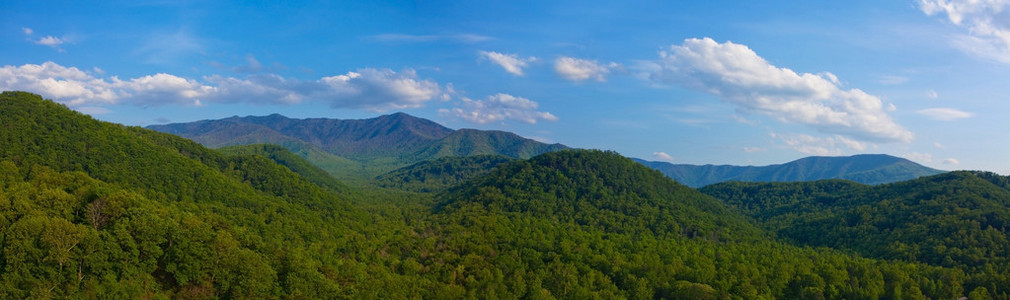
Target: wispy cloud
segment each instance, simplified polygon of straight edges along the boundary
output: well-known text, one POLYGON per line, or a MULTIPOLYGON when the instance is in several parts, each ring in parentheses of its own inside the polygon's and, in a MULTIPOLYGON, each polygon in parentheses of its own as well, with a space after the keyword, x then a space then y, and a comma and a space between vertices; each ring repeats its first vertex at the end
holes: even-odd
POLYGON ((450 109, 440 109, 439 112, 443 117, 456 117, 473 123, 482 124, 494 122, 503 122, 507 120, 512 120, 530 124, 534 124, 540 121, 557 121, 559 118, 548 112, 543 112, 539 111, 539 103, 526 98, 518 97, 503 93, 499 93, 480 100, 476 100, 464 97, 461 101, 462 107, 458 107, 450 109))
POLYGON ((478 51, 481 58, 486 59, 502 67, 507 72, 517 76, 523 76, 524 74, 523 69, 529 66, 529 64, 536 61, 537 57, 532 57, 522 58, 515 54, 506 54, 490 51, 478 51))
POLYGON ((492 40, 494 39, 492 37, 474 34, 462 34, 440 35, 416 35, 404 34, 388 33, 371 36, 371 38, 378 41, 387 42, 416 43, 437 42, 441 41, 465 43, 472 44, 492 40))
POLYGON ((1010 1, 1000 0, 989 0, 985 1, 971 0, 919 0, 920 9, 927 15, 946 15, 948 20, 955 25, 966 28, 969 32, 965 35, 956 37, 951 40, 952 45, 967 52, 1005 63, 1010 63, 1010 21, 1010 1))
POLYGON ((951 121, 959 119, 972 117, 974 115, 971 113, 952 108, 929 108, 927 109, 918 110, 917 113, 924 115, 934 120, 941 121, 951 121))
POLYGON ((887 85, 897 85, 905 83, 909 81, 908 77, 893 75, 882 75, 878 77, 877 82, 887 85))
POLYGON ((22 30, 25 35, 28 36, 28 40, 35 44, 47 46, 61 52, 65 51, 59 46, 69 41, 64 37, 56 37, 49 35, 36 39, 30 38, 34 33, 33 29, 27 27, 23 27, 22 30))
POLYGON ((143 62, 154 64, 171 64, 181 59, 205 52, 207 41, 190 33, 190 32, 184 29, 180 29, 170 33, 158 33, 152 34, 143 39, 140 45, 133 53, 142 58, 143 62))
POLYGON ((588 60, 562 56, 555 60, 555 72, 567 80, 576 82, 590 79, 594 79, 601 82, 606 80, 606 76, 612 69, 620 66, 616 63, 602 64, 594 60, 588 60))
POLYGON ((47 62, 40 65, 5 66, 0 68, 0 90, 22 90, 34 92, 73 106, 88 106, 126 103, 141 106, 178 105, 200 106, 209 102, 273 104, 291 104, 306 101, 316 101, 326 103, 335 108, 350 108, 380 111, 420 107, 432 99, 448 99, 451 89, 442 87, 433 80, 419 78, 415 71, 409 69, 398 72, 387 69, 366 68, 340 75, 324 77, 316 80, 301 80, 285 78, 275 74, 256 74, 241 78, 213 75, 196 80, 163 73, 122 80, 115 76, 102 78, 73 67, 65 67, 52 62, 47 62))
POLYGON ((859 140, 879 142, 909 142, 914 138, 912 133, 892 120, 880 98, 866 93, 858 89, 843 90, 839 81, 832 73, 811 74, 807 73, 797 73, 792 70, 772 65, 746 46, 730 42, 718 43, 709 38, 685 40, 683 44, 671 46, 668 51, 662 51, 650 78, 654 82, 675 84, 713 94, 743 110, 761 113, 785 122, 804 124, 822 132, 842 135, 859 140))

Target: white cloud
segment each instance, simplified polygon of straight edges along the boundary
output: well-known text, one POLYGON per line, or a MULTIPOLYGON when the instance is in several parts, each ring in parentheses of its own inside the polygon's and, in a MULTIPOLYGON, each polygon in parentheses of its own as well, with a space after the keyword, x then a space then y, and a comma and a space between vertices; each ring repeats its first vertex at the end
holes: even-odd
POLYGON ((524 76, 523 68, 528 67, 530 62, 535 62, 537 59, 533 57, 522 58, 515 54, 506 54, 490 51, 478 51, 481 57, 489 60, 505 69, 509 73, 519 76, 524 76))
POLYGON ((948 158, 942 161, 943 164, 955 165, 960 164, 960 161, 956 159, 952 158, 948 158))
POLYGON ((831 137, 820 138, 804 134, 782 135, 771 133, 772 138, 778 139, 788 146, 799 152, 810 155, 816 155, 825 156, 829 155, 834 156, 841 155, 846 152, 843 146, 849 150, 862 151, 866 149, 866 143, 854 140, 838 135, 831 137))
POLYGON ((944 145, 938 142, 934 142, 934 147, 940 149, 944 149, 945 147, 944 145))
POLYGON ((500 93, 495 95, 489 96, 483 100, 475 100, 463 97, 462 101, 462 108, 458 107, 451 109, 440 109, 439 114, 445 117, 456 117, 473 123, 482 124, 493 122, 503 122, 506 120, 513 120, 530 124, 534 124, 539 121, 556 121, 559 119, 551 113, 538 111, 539 105, 537 102, 521 97, 516 97, 508 94, 500 93))
POLYGON ((955 25, 965 27, 968 31, 968 35, 956 37, 951 41, 953 45, 967 52, 1006 63, 1010 63, 1010 21, 1010 1, 999 0, 919 0, 920 9, 929 16, 946 14, 948 20, 955 25))
POLYGON ((648 77, 654 82, 671 83, 713 94, 745 111, 759 112, 785 122, 804 124, 822 132, 837 134, 865 141, 884 142, 911 142, 913 134, 893 121, 886 112, 887 108, 878 97, 866 93, 858 89, 842 90, 839 80, 832 74, 797 73, 792 70, 772 65, 746 46, 729 42, 720 44, 709 38, 699 39, 688 39, 681 45, 672 45, 669 50, 660 53, 661 59, 657 62, 658 68, 648 77))
POLYGON ((657 160, 669 162, 673 162, 674 158, 670 155, 664 152, 654 152, 652 156, 652 158, 657 160))
POLYGON ((926 97, 930 99, 936 99, 939 97, 938 93, 934 90, 931 89, 926 92, 926 97))
POLYGON ((23 27, 22 30, 23 31, 25 35, 32 35, 34 31, 33 30, 33 29, 27 27, 23 27))
POLYGON ((956 109, 950 108, 929 108, 927 109, 918 110, 917 113, 924 115, 934 120, 941 121, 951 121, 959 119, 972 117, 974 114, 956 109))
POLYGON ((594 79, 601 82, 606 80, 606 75, 614 68, 619 67, 619 65, 613 62, 603 65, 594 60, 588 60, 562 56, 555 60, 555 70, 557 74, 568 80, 577 82, 588 79, 594 79))
POLYGON ((754 153, 761 152, 765 151, 765 149, 760 147, 744 147, 743 150, 744 152, 749 153, 754 153))
POLYGON ((419 78, 414 70, 397 71, 367 68, 341 75, 320 78, 316 80, 301 80, 285 78, 274 74, 255 74, 244 78, 226 77, 216 75, 204 77, 202 81, 162 73, 123 80, 117 77, 101 78, 72 67, 65 67, 52 62, 47 62, 40 65, 6 66, 0 68, 0 90, 23 90, 37 93, 72 106, 87 106, 126 103, 141 106, 155 106, 169 104, 202 105, 208 102, 276 104, 291 104, 309 100, 324 102, 333 107, 363 109, 377 111, 420 107, 432 99, 443 99, 449 91, 444 91, 435 81, 419 78))
POLYGON ((325 89, 320 95, 323 101, 329 102, 332 107, 360 108, 376 111, 383 111, 391 109, 420 108, 425 102, 438 98, 444 94, 443 90, 438 83, 428 79, 420 79, 414 70, 410 69, 398 73, 388 69, 381 69, 365 68, 348 74, 321 78, 320 82, 325 84, 325 89))
POLYGON ((65 43, 65 40, 56 37, 50 36, 46 36, 34 42, 37 44, 48 46, 55 48, 64 43, 65 43))

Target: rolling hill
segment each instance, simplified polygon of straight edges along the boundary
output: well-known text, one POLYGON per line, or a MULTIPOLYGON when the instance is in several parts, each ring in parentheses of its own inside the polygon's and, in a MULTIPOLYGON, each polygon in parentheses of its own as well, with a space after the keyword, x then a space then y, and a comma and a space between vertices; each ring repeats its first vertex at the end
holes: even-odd
POLYGON ((675 164, 641 160, 637 161, 659 171, 683 184, 693 187, 701 187, 712 184, 729 181, 779 182, 811 181, 825 179, 844 179, 866 184, 880 184, 913 179, 924 176, 936 175, 945 171, 928 168, 905 159, 881 154, 866 154, 843 157, 807 157, 783 164, 763 166, 699 165, 675 164))
POLYGON ((961 268, 969 273, 972 283, 1005 295, 1010 292, 1010 256, 1010 191, 1007 184, 1010 178, 987 172, 956 171, 912 180, 873 186, 838 180, 789 183, 730 182, 705 186, 701 191, 737 208, 761 225, 781 237, 800 245, 832 248, 855 252, 868 257, 928 263, 932 265, 961 268))

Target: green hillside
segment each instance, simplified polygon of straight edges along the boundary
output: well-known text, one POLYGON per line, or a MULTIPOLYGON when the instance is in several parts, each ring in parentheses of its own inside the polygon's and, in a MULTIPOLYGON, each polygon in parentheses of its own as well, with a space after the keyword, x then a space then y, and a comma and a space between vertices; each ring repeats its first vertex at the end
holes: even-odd
POLYGON ((350 206, 348 201, 259 155, 225 156, 185 139, 144 129, 100 122, 32 94, 6 91, 0 97, 0 157, 3 170, 0 186, 1 233, 0 298, 141 298, 166 296, 176 298, 274 298, 284 295, 313 298, 353 295, 355 285, 382 284, 382 269, 373 269, 361 255, 372 257, 382 241, 367 237, 373 225, 370 216, 350 206))
POLYGON ((870 257, 927 263, 933 265, 959 268, 968 272, 971 285, 988 287, 991 292, 1010 293, 1010 232, 1010 192, 1005 184, 1009 178, 989 173, 963 172, 951 172, 920 179, 877 186, 867 186, 845 181, 825 181, 798 183, 750 183, 732 182, 705 187, 701 191, 738 208, 767 229, 797 244, 830 247, 858 253, 870 257))
POLYGON ((715 199, 676 183, 657 172, 613 153, 582 150, 567 150, 505 164, 486 175, 448 192, 443 203, 436 208, 437 238, 432 243, 443 246, 420 262, 437 261, 461 265, 450 277, 471 292, 459 296, 518 298, 552 297, 581 299, 596 298, 747 299, 770 298, 797 299, 893 299, 954 298, 965 293, 959 282, 964 276, 960 271, 929 266, 855 258, 827 249, 798 248, 770 242, 764 234, 715 199))
POLYGON ((347 191, 349 188, 344 184, 335 179, 326 172, 303 158, 293 153, 282 146, 269 144, 249 144, 251 145, 232 146, 216 149, 225 154, 238 156, 245 155, 257 155, 262 156, 288 168, 288 169, 309 181, 319 186, 331 189, 333 191, 347 191))
POLYGON ((498 155, 476 155, 474 156, 451 156, 418 163, 387 173, 376 178, 377 184, 382 187, 429 193, 441 191, 454 186, 459 185, 473 178, 486 174, 499 165, 514 160, 511 158, 498 155))

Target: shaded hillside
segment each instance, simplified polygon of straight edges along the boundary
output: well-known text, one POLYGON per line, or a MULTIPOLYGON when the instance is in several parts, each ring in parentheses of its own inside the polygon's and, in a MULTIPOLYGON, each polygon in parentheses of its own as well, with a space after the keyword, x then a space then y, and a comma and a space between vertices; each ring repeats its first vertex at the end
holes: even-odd
POLYGON ((538 154, 567 148, 559 144, 548 145, 507 132, 466 129, 454 130, 446 128, 434 122, 402 113, 396 113, 375 118, 359 120, 313 119, 291 119, 277 114, 259 117, 235 117, 218 120, 208 120, 186 123, 149 126, 152 129, 192 139, 209 147, 218 147, 259 143, 278 144, 305 158, 339 179, 360 182, 390 171, 419 162, 447 156, 500 155, 516 158, 528 158, 538 154))
POLYGON ((270 144, 249 144, 251 145, 232 146, 216 149, 220 152, 231 155, 260 155, 286 167, 311 182, 322 187, 328 188, 334 191, 341 191, 346 192, 348 187, 331 176, 323 170, 301 157, 293 153, 282 146, 270 144))
POLYGON ((510 132, 498 131, 484 131, 472 129, 460 129, 433 144, 426 147, 415 155, 419 158, 425 158, 455 156, 486 155, 500 155, 515 158, 529 158, 540 154, 567 149, 567 147, 560 144, 547 144, 525 138, 510 132))
POLYGON ((985 286, 995 292, 1010 293, 1010 258, 1010 193, 1005 184, 1009 178, 993 174, 958 171, 896 183, 874 186, 867 186, 844 181, 824 181, 797 183, 753 183, 731 182, 708 186, 700 190, 736 207, 782 237, 802 245, 823 246, 853 251, 869 257, 921 262, 941 266, 962 268, 972 275, 970 281, 972 285, 985 286))
POLYGON ((638 160, 637 161, 662 172, 666 175, 683 184, 694 187, 700 187, 716 183, 730 181, 781 182, 809 181, 825 179, 845 179, 866 184, 880 184, 900 181, 938 174, 945 171, 928 168, 905 159, 886 155, 868 154, 843 157, 807 157, 783 164, 764 166, 696 165, 676 164, 638 160))
POLYGON ((498 155, 475 155, 473 156, 451 156, 423 162, 395 170, 376 178, 377 184, 382 187, 393 188, 426 193, 441 191, 450 187, 455 186, 479 176, 486 174, 499 165, 515 159, 498 155))

